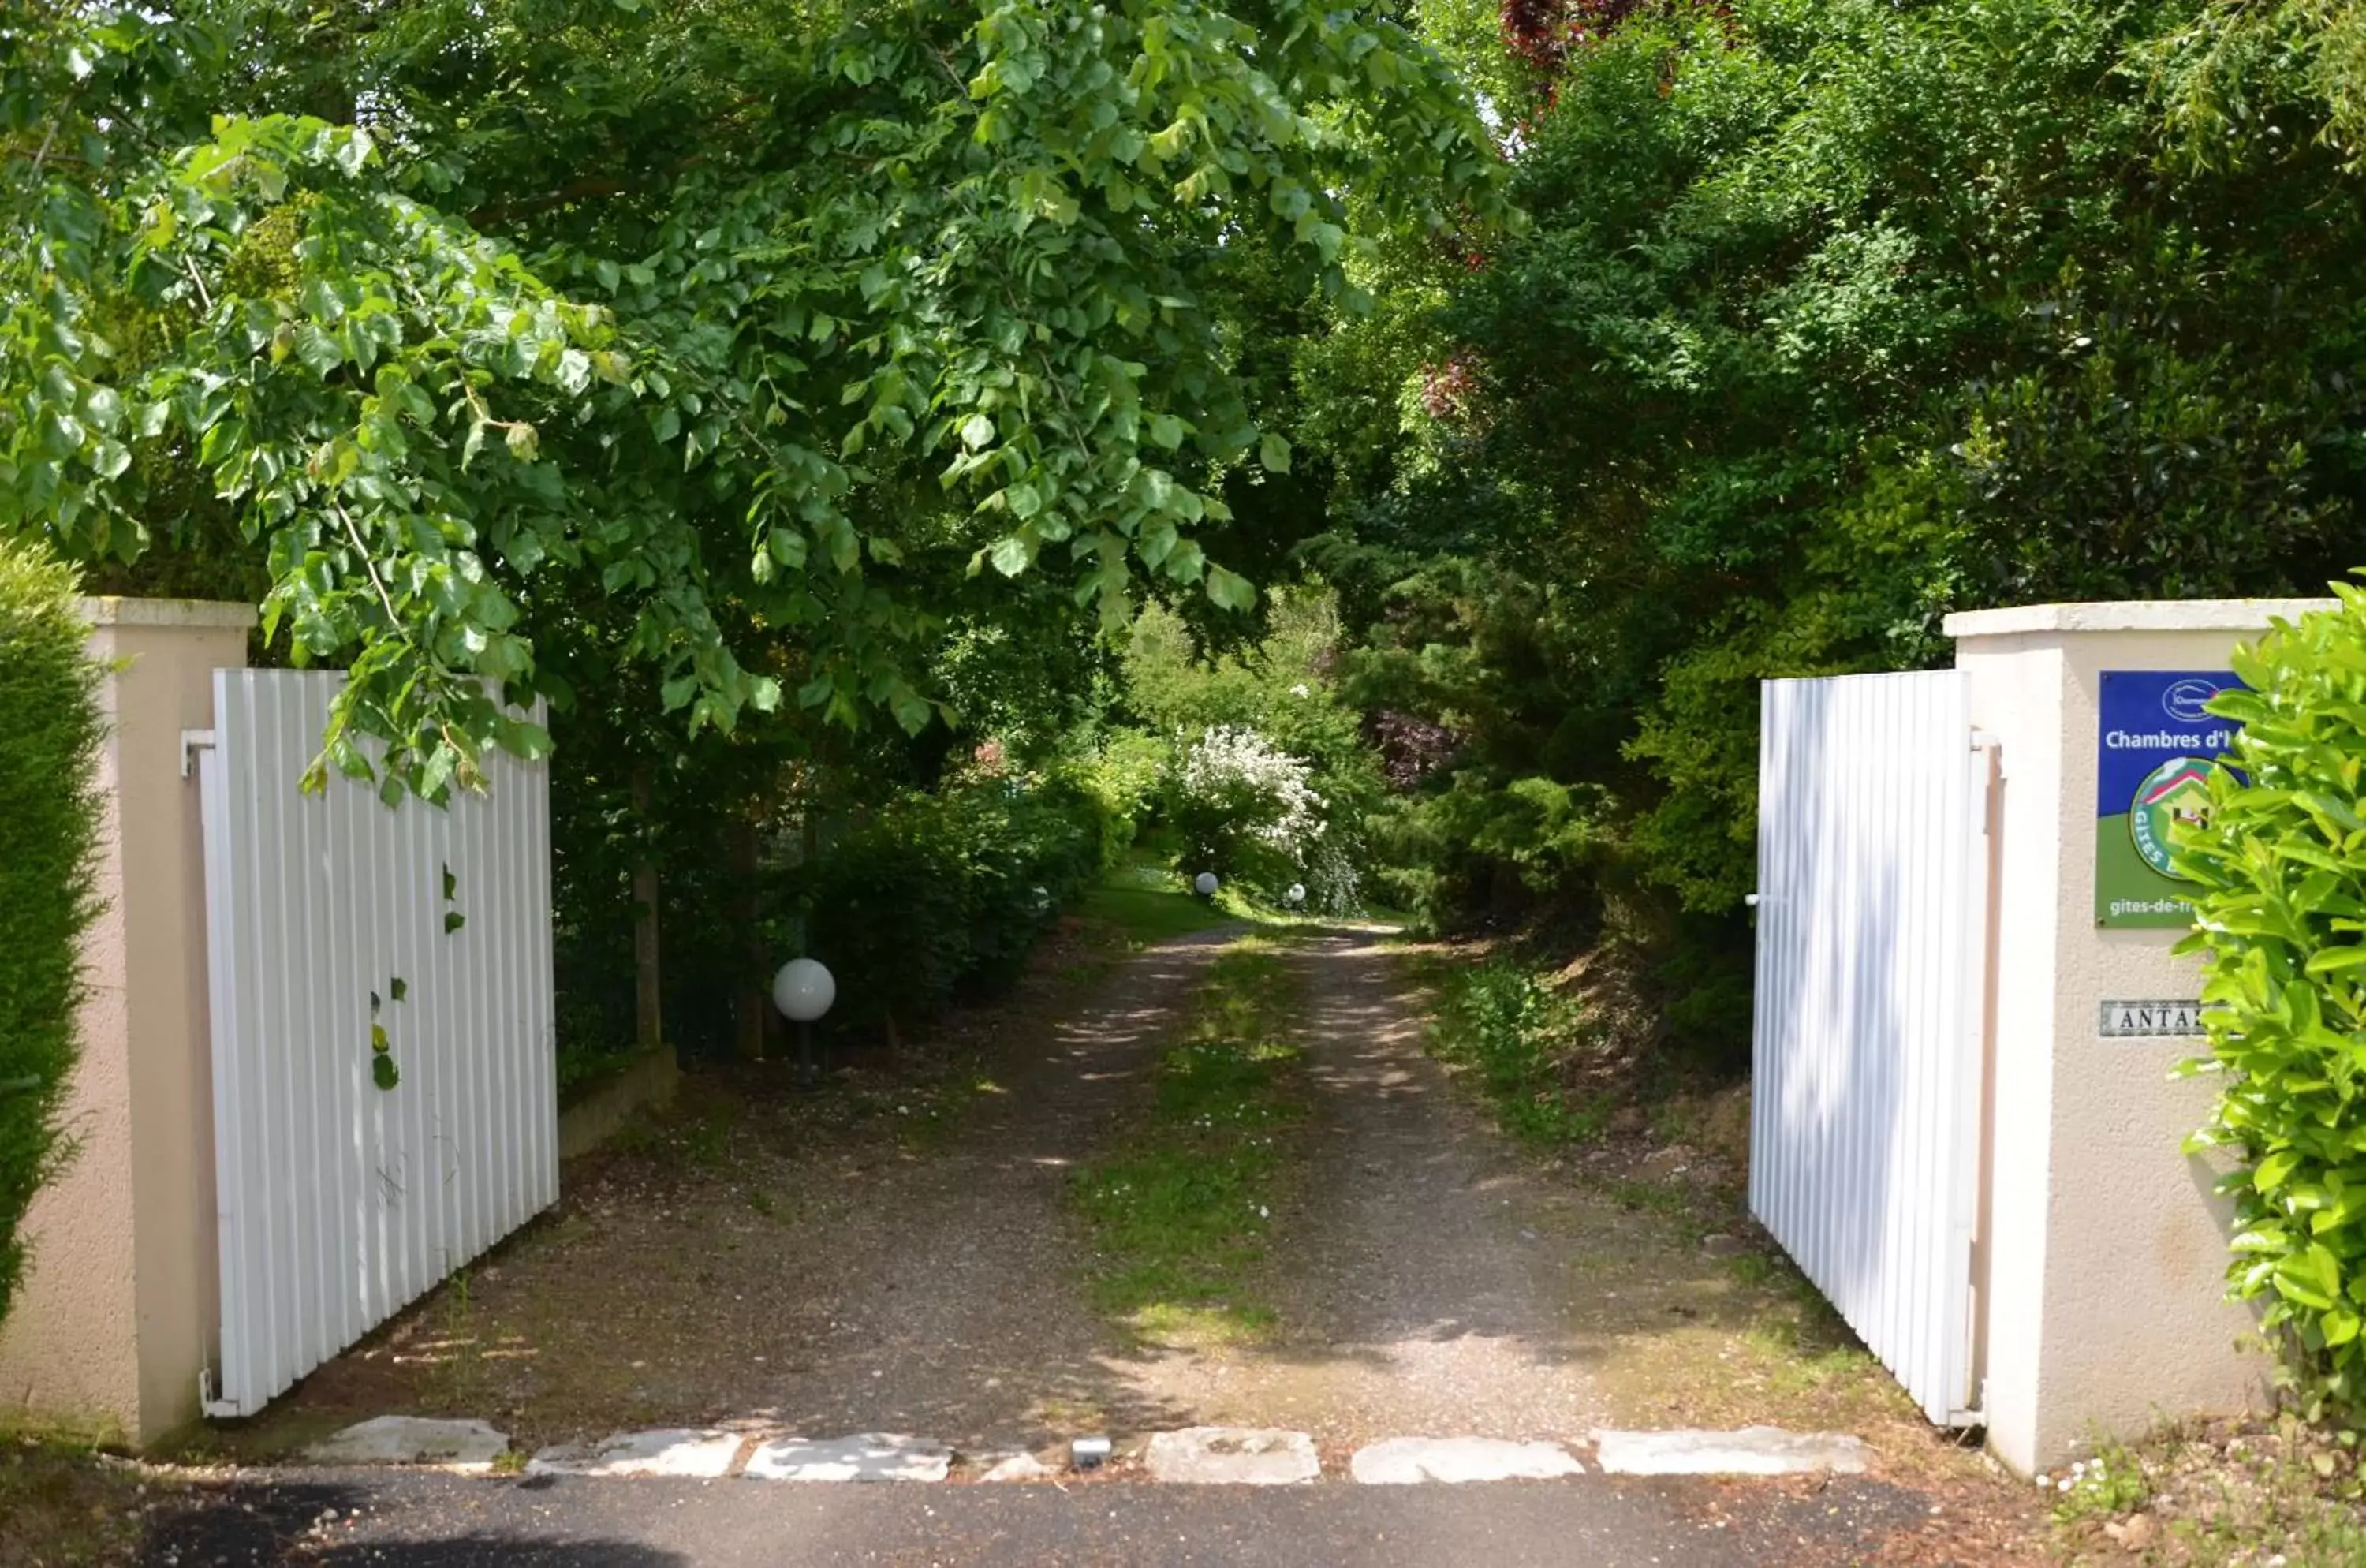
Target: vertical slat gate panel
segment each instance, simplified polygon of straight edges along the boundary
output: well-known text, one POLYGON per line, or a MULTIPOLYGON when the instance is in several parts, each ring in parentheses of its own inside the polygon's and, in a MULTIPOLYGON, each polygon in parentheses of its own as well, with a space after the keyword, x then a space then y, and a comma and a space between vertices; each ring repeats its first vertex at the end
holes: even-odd
POLYGON ((546 1207, 558 1196, 546 772, 503 757, 489 761, 490 795, 459 796, 445 810, 411 799, 389 808, 368 787, 332 774, 322 795, 302 795, 297 782, 317 750, 339 677, 328 672, 225 671, 215 675, 215 745, 201 760, 223 1329, 213 1414, 250 1414, 546 1207), (372 1024, 384 1028, 400 1079, 385 1090, 372 1077, 372 1024))
POLYGON ((1753 1212, 1934 1421, 1947 1424, 1973 1406, 1970 1232, 1976 1211, 1978 1018, 1986 890, 1984 758, 1975 752, 1961 681, 1955 671, 1764 682, 1762 696, 1751 1199, 1753 1212))

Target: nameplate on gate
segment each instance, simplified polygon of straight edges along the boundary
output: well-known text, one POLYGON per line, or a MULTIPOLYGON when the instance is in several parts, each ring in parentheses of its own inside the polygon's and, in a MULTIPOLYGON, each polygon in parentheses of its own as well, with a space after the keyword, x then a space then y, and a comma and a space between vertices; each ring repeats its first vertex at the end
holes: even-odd
POLYGON ((2151 1000, 2105 1000, 2101 1003, 2100 1034, 2105 1038, 2124 1038, 2202 1035, 2204 1032, 2202 1021, 2203 1005, 2197 999, 2155 999, 2151 1000))

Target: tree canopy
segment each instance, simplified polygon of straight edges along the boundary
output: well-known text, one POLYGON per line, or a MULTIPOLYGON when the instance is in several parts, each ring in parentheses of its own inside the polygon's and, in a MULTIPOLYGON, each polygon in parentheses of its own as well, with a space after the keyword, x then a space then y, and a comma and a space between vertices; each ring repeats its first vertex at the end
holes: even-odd
POLYGON ((1426 255, 1374 284, 1380 308, 1304 355, 1304 441, 1338 459, 1333 536, 1321 550, 1363 629, 1363 700, 1444 728, 1454 761, 1428 783, 1433 871, 1476 891, 1501 864, 1543 897, 1568 886, 1651 890, 1726 923, 1719 943, 1735 951, 1754 836, 1757 679, 1936 662, 1947 611, 2037 600, 2307 592, 2354 563, 2366 477, 2366 342, 2359 333, 2366 233, 2353 165, 2349 7, 2223 6, 2186 0, 1741 0, 1731 4, 1561 2, 1503 7, 1515 63, 1500 112, 1517 130, 1510 194, 1530 220, 1458 270, 1426 255))
POLYGON ((1290 468, 1290 445, 1252 407, 1237 277, 1359 310, 1354 269, 1380 245, 1485 224, 1497 210, 1495 149, 1452 73, 1384 6, 1054 1, 940 7, 762 0, 398 0, 323 9, 272 0, 208 0, 157 8, 32 0, 0 25, 0 466, 1 524, 99 563, 204 545, 264 561, 265 627, 299 659, 349 668, 322 761, 367 774, 360 734, 384 739, 387 784, 440 795, 491 742, 531 752, 546 742, 513 705, 634 668, 691 732, 784 706, 849 724, 877 711, 918 730, 947 697, 910 653, 988 578, 1014 580, 997 615, 1018 623, 1123 615, 1133 581, 1190 585, 1235 608, 1255 595, 1197 536, 1230 517, 1226 491, 1290 468))
POLYGON ((2354 562, 2366 441, 2361 9, 2346 0, 1470 0, 896 6, 776 0, 204 0, 160 8, 34 0, 0 18, 0 523, 92 565, 186 559, 249 574, 288 654, 353 670, 323 761, 363 771, 382 737, 389 787, 450 788, 485 744, 543 745, 505 700, 546 694, 586 741, 585 798, 621 820, 619 759, 696 758, 683 809, 753 797, 826 728, 890 717, 831 762, 923 788, 966 743, 1054 731, 1105 702, 1122 674, 1095 637, 1156 595, 1208 655, 1261 583, 1316 573, 1340 606, 1336 727, 1383 751, 1358 840, 1394 863, 1392 892, 1444 919, 1554 902, 1626 910, 1658 945, 1738 976, 1753 828, 1756 680, 1938 661, 1946 611, 2022 600, 2305 591, 2354 562))

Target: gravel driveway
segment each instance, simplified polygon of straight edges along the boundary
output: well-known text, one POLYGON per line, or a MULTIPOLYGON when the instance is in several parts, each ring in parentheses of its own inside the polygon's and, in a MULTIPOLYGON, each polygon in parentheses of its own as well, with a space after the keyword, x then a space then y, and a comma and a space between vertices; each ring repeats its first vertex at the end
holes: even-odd
POLYGON ((1587 1366, 1601 1346, 1582 1335, 1568 1307, 1576 1280, 1564 1245, 1574 1206, 1456 1095, 1446 1073, 1424 1052, 1423 1014, 1391 953, 1371 934, 1338 931, 1301 943, 1293 957, 1305 983, 1300 1036, 1309 1116, 1299 1139, 1290 1197, 1270 1241, 1279 1331, 1273 1342, 1172 1355, 1136 1367, 1132 1381, 1145 1399, 1225 1425, 1292 1427, 1338 1449, 1398 1434, 1581 1438, 1609 1416, 1587 1366))

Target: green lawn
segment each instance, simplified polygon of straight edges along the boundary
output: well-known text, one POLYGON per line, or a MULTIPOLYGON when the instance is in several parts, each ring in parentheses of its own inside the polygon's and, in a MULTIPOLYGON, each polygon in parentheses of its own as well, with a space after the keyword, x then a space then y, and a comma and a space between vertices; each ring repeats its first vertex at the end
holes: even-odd
POLYGON ((1148 944, 1230 923, 1235 918, 1221 908, 1184 893, 1156 890, 1134 886, 1105 885, 1087 893, 1078 912, 1087 918, 1118 926, 1134 943, 1148 944))
MULTIPOLYGON (((1269 908, 1251 899, 1231 886, 1222 888, 1211 901, 1189 894, 1184 876, 1136 851, 1132 859, 1110 870, 1098 886, 1087 893, 1076 911, 1085 917, 1119 927, 1134 945, 1144 945, 1234 922, 1279 929, 1324 926, 1335 923, 1331 918, 1269 908)), ((1408 926, 1411 918, 1375 911, 1358 918, 1365 923, 1408 926)))
POLYGON ((1087 894, 1077 913, 1121 929, 1134 945, 1146 945, 1249 918, 1221 895, 1214 902, 1192 896, 1179 874, 1138 858, 1111 869, 1098 886, 1087 894))

